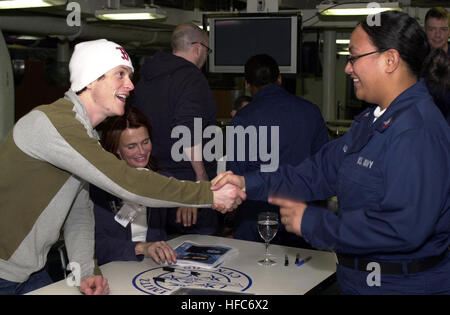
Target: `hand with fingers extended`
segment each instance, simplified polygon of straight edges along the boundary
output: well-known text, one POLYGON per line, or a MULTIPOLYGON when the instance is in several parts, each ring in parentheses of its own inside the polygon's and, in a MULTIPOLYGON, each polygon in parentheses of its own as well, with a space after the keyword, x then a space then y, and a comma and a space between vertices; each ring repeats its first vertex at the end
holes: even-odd
POLYGON ((137 244, 135 248, 136 255, 143 255, 147 257, 151 257, 155 262, 159 264, 164 263, 167 261, 169 264, 176 263, 177 255, 173 249, 164 241, 158 241, 156 242, 142 242, 137 244))
POLYGON ((213 204, 212 208, 222 213, 227 213, 225 212, 231 211, 237 208, 242 202, 242 201, 246 199, 246 195, 244 191, 238 187, 234 185, 230 184, 225 184, 217 188, 216 186, 213 192, 213 204))
POLYGON ((232 184, 238 187, 242 190, 245 191, 245 180, 243 176, 235 175, 234 175, 232 171, 228 171, 218 174, 211 182, 212 186, 211 188, 213 191, 219 189, 225 185, 226 184, 232 184))
POLYGON ((289 199, 278 197, 270 197, 268 201, 272 204, 280 206, 281 223, 284 224, 287 231, 302 236, 301 231, 301 225, 304 213, 307 207, 306 203, 298 201, 294 201, 289 199))
POLYGON ((176 216, 176 223, 182 224, 185 227, 189 227, 196 224, 197 222, 198 213, 198 209, 197 208, 189 207, 180 207, 177 209, 176 216))

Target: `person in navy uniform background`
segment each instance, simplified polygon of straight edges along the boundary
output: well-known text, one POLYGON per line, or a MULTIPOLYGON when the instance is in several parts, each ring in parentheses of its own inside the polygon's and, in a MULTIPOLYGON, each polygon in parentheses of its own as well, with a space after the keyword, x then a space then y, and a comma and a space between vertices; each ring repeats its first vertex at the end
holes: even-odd
POLYGON ((249 199, 268 200, 281 207, 282 221, 288 231, 302 236, 314 246, 335 251, 338 257, 337 278, 341 292, 345 294, 450 294, 450 197, 450 128, 434 103, 431 95, 419 76, 423 62, 430 50, 426 35, 416 20, 404 13, 396 12, 380 13, 380 25, 370 26, 364 20, 353 31, 350 42, 350 54, 345 72, 353 79, 357 98, 379 106, 366 110, 356 117, 350 129, 344 136, 326 144, 318 153, 297 166, 283 166, 275 173, 250 172, 243 177, 227 173, 220 174, 213 182, 216 188, 227 182, 234 183, 245 189, 249 199), (311 200, 337 195, 340 209, 336 215, 329 210, 304 203, 311 200))
MULTIPOLYGON (((252 148, 260 152, 263 145, 262 137, 266 138, 267 148, 262 148, 275 157, 275 152, 278 156, 278 164, 273 167, 286 164, 297 165, 306 158, 315 153, 328 141, 328 130, 318 107, 307 100, 289 93, 281 86, 282 80, 277 62, 270 56, 266 54, 260 54, 249 58, 245 66, 245 79, 247 87, 250 91, 253 98, 249 104, 239 110, 233 118, 232 123, 233 127, 241 126, 245 129, 249 127, 256 127, 256 139, 258 139, 258 147, 247 138, 244 145, 245 161, 239 161, 239 153, 238 137, 235 136, 233 156, 229 156, 231 151, 227 149, 227 170, 231 170, 235 174, 241 175, 247 172, 260 169, 262 165, 270 164, 259 153, 255 161, 250 160, 252 148), (279 129, 278 146, 272 146, 272 136, 271 131, 274 126, 279 129), (261 126, 267 128, 267 136, 260 130, 261 126)), ((257 228, 257 217, 259 212, 266 211, 279 212, 279 208, 266 202, 251 200, 245 200, 236 211, 234 238, 255 241, 263 241, 259 235, 257 228)), ((285 231, 282 225, 272 243, 290 246, 309 247, 301 238, 285 231)))
POLYGON ((240 109, 241 109, 250 103, 252 99, 252 97, 245 95, 241 95, 235 100, 233 104, 233 108, 231 112, 230 113, 232 119, 240 109))

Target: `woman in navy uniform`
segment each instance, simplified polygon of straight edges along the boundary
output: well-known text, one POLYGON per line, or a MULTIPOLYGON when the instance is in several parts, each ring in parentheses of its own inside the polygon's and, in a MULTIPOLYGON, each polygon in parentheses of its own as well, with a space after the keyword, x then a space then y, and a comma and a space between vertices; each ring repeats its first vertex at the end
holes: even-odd
POLYGON ((378 105, 365 111, 356 117, 349 131, 342 137, 325 145, 318 153, 295 167, 286 166, 273 173, 250 172, 243 177, 224 172, 212 182, 217 187, 228 181, 245 188, 249 199, 267 200, 281 207, 281 220, 287 230, 302 236, 314 247, 336 251, 338 260, 337 277, 342 294, 450 294, 450 255, 448 249, 450 241, 450 128, 434 103, 425 84, 419 77, 423 62, 430 50, 426 35, 417 22, 407 14, 396 12, 380 13, 380 25, 369 26, 364 20, 353 31, 350 42, 350 54, 345 72, 353 79, 357 98, 378 105), (339 198, 338 214, 303 202, 327 198, 335 195, 339 198))

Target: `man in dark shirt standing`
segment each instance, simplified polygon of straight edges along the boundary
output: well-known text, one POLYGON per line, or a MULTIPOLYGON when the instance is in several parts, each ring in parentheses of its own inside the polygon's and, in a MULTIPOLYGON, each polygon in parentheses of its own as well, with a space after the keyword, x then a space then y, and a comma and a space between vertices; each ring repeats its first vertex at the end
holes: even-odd
MULTIPOLYGON (((227 146, 227 169, 238 175, 256 170, 264 172, 272 172, 277 170, 279 165, 296 165, 319 150, 328 140, 328 131, 319 109, 316 105, 304 99, 291 94, 281 87, 282 80, 277 62, 269 55, 262 54, 251 57, 245 65, 245 82, 253 97, 251 102, 236 113, 232 120, 232 124, 235 129, 234 150, 227 146), (239 125, 249 132, 245 139, 245 145, 239 144, 239 139, 244 139, 238 132, 239 125), (257 131, 253 138, 258 141, 251 141, 251 129, 257 131), (239 147, 243 147, 245 152, 239 152, 239 147)), ((236 211, 234 238, 254 241, 262 241, 258 234, 256 221, 258 213, 262 211, 270 211, 279 212, 279 208, 266 202, 250 200, 245 200, 236 211)), ((287 232, 282 225, 273 242, 289 246, 308 247, 300 237, 287 232)))
MULTIPOLYGON (((197 135, 209 126, 216 124, 216 106, 207 80, 201 71, 210 51, 208 37, 206 33, 194 24, 186 23, 176 27, 172 35, 171 45, 173 54, 158 52, 152 57, 145 60, 141 73, 141 80, 136 86, 133 105, 142 111, 148 118, 153 128, 152 133, 153 153, 160 168, 181 180, 204 180, 208 181, 216 176, 217 165, 215 161, 206 161, 202 155, 202 147, 207 141, 197 135), (178 126, 188 127, 191 137, 191 146, 183 148, 184 157, 181 161, 173 155, 172 148, 179 140, 176 135, 172 139, 172 131, 178 126)), ((211 209, 181 208, 168 210, 169 231, 174 228, 172 232, 185 233, 214 234, 218 226, 218 220, 217 213, 211 209)))

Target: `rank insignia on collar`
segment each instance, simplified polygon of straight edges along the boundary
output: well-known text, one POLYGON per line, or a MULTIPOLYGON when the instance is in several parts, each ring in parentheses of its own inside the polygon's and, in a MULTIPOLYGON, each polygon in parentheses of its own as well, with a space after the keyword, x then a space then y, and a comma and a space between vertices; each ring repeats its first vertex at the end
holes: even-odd
POLYGON ((348 149, 348 147, 346 143, 343 147, 343 152, 346 153, 348 149))
POLYGON ((389 120, 384 121, 382 126, 380 126, 384 129, 388 127, 392 122, 392 118, 387 119, 389 120))

